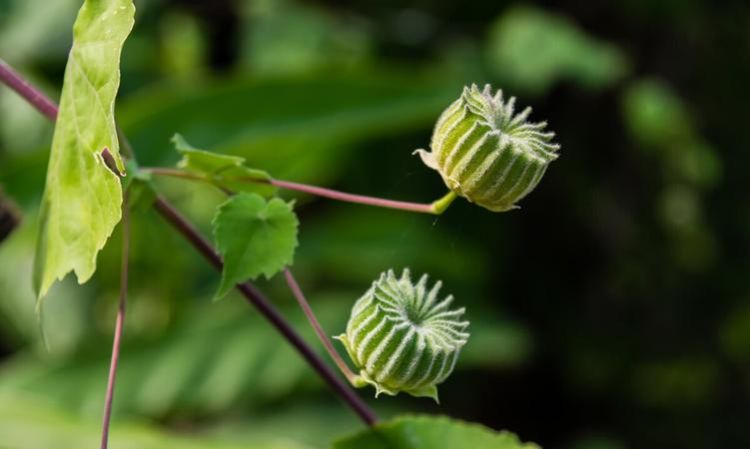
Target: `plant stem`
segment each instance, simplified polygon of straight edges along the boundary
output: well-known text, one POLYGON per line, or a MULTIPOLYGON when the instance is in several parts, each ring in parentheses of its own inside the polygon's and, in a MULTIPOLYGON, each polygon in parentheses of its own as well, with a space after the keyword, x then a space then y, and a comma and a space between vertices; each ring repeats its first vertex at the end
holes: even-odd
MULTIPOLYGON (((375 424, 377 418, 373 411, 358 397, 350 387, 341 381, 329 367, 304 341, 299 335, 260 291, 249 282, 244 282, 235 286, 249 302, 257 308, 298 351, 339 396, 348 404, 367 425, 371 426, 375 424)), ((154 206, 165 219, 179 232, 219 271, 224 267, 221 258, 210 243, 202 237, 196 229, 176 210, 161 197, 157 197, 154 206)))
MULTIPOLYGON (((297 191, 340 201, 413 212, 439 215, 443 213, 456 197, 455 193, 451 191, 442 198, 432 203, 422 203, 406 202, 348 193, 326 188, 276 179, 238 178, 237 180, 250 183, 258 183, 269 184, 280 188, 297 191)), ((159 176, 167 176, 212 183, 213 181, 208 177, 178 169, 155 167, 143 167, 142 171, 159 176)))
POLYGON ((357 377, 351 370, 335 349, 331 341, 319 322, 292 273, 289 268, 285 268, 284 275, 287 283, 289 287, 321 342, 330 356, 350 383, 354 384, 357 377))
POLYGON ((0 59, 0 78, 3 82, 29 102, 33 106, 37 108, 44 116, 54 122, 57 115, 58 109, 55 103, 29 83, 2 59, 0 59))
POLYGON ((120 288, 118 309, 116 319, 110 365, 105 400, 102 431, 101 438, 101 449, 107 449, 110 424, 116 377, 125 318, 128 283, 129 253, 130 241, 130 222, 128 202, 128 193, 126 189, 124 194, 122 212, 122 246, 120 280, 120 288))
POLYGON ((293 182, 273 179, 267 182, 278 187, 297 191, 341 201, 374 206, 384 208, 403 210, 414 212, 431 214, 435 213, 431 204, 418 203, 398 201, 380 198, 342 192, 335 190, 293 182))
POLYGON ((140 170, 146 173, 158 176, 174 177, 191 180, 195 180, 210 183, 212 183, 211 179, 205 176, 197 174, 192 173, 184 170, 162 167, 141 167, 140 170))
MULTIPOLYGON (((246 299, 258 309, 301 354, 337 395, 338 394, 368 426, 376 424, 377 418, 373 411, 358 397, 350 387, 340 380, 328 366, 302 339, 263 295, 249 281, 235 286, 246 299)), ((156 210, 208 260, 216 269, 221 270, 223 266, 221 259, 209 242, 202 237, 196 229, 163 198, 157 197, 153 205, 156 210)), ((54 123, 58 111, 57 106, 42 93, 32 86, 0 59, 0 80, 18 93, 54 123)), ((123 139, 126 150, 132 152, 127 139, 123 139)))

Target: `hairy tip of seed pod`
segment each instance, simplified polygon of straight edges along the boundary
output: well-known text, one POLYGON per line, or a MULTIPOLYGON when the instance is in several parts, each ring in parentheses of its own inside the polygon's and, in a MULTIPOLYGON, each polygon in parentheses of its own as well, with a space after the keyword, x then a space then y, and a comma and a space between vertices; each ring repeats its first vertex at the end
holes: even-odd
POLYGON ((343 344, 359 373, 353 384, 357 387, 372 385, 376 390, 376 397, 382 393, 393 395, 402 392, 419 397, 430 397, 438 402, 437 385, 445 380, 451 373, 461 350, 468 340, 469 334, 465 332, 470 322, 461 320, 465 308, 449 309, 453 297, 449 295, 441 300, 437 297, 442 283, 437 281, 430 289, 427 285, 428 275, 423 275, 415 285, 412 281, 409 270, 405 269, 399 279, 391 269, 381 274, 371 287, 354 305, 345 333, 337 337, 343 344))
POLYGON ((493 96, 489 83, 482 91, 474 84, 470 87, 465 87, 460 98, 451 104, 440 116, 434 129, 430 152, 420 149, 415 151, 427 166, 439 172, 447 187, 462 197, 492 211, 501 212, 516 208, 516 203, 532 191, 538 184, 550 163, 558 157, 559 144, 551 143, 555 133, 544 131, 547 122, 532 123, 527 121, 532 109, 528 107, 515 114, 515 96, 505 100, 500 89, 493 96))

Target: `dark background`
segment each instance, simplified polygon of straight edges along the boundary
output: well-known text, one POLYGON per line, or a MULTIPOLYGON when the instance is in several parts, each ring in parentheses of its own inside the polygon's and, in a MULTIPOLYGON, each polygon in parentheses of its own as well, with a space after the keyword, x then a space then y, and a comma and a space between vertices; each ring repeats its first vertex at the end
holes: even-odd
MULTIPOLYGON (((177 160, 168 139, 176 131, 198 146, 240 155, 279 178, 396 199, 430 201, 444 194, 439 177, 409 154, 427 145, 435 118, 465 84, 489 82, 534 108, 532 120, 547 120, 563 149, 538 188, 514 212, 495 214, 459 200, 439 219, 297 196, 302 226, 295 270, 331 335, 342 331, 350 305, 383 269, 407 267, 445 281, 445 288, 467 307, 473 336, 455 374, 441 387, 441 406, 406 397, 372 400, 370 390, 361 392, 385 417, 406 411, 442 413, 512 431, 547 448, 596 449, 641 448, 737 448, 750 446, 750 227, 748 125, 750 62, 750 7, 746 2, 652 1, 606 2, 333 2, 172 0, 137 2, 136 26, 124 49, 117 116, 143 163, 170 165, 177 160)), ((144 211, 135 217, 132 298, 116 405, 117 421, 138 423, 148 435, 185 434, 259 447, 284 447, 280 435, 306 447, 319 447, 359 426, 272 331, 234 295, 215 305, 209 301, 218 277, 156 217, 144 211)), ((6 89, 0 89, 0 185, 24 213, 24 222, 0 247, 0 418, 9 426, 40 429, 34 438, 17 434, 2 443, 13 448, 43 447, 46 443, 91 444, 100 412, 116 298, 119 235, 104 249, 94 281, 80 288, 69 278, 49 293, 45 323, 51 349, 41 349, 30 284, 36 218, 52 127, 6 89)), ((0 0, 0 55, 57 99, 78 1, 0 0)), ((206 230, 220 194, 170 179, 158 185, 206 230)), ((274 279, 260 284, 310 336, 281 283, 274 279)))

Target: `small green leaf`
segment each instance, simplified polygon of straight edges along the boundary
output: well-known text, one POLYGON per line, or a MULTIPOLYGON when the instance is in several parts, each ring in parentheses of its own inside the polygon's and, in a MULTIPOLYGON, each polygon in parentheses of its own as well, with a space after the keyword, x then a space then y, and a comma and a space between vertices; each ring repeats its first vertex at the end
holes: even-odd
POLYGON ((244 165, 245 161, 243 157, 215 153, 195 148, 191 145, 179 134, 175 134, 172 139, 176 149, 184 158, 178 163, 178 167, 193 173, 206 176, 206 178, 219 188, 233 192, 253 192, 265 197, 270 197, 274 195, 277 188, 265 182, 272 180, 270 175, 264 171, 250 168, 244 165))
POLYGON ((405 416, 386 422, 378 424, 372 428, 341 440, 334 443, 334 449, 451 449, 460 448, 483 449, 540 449, 537 445, 530 443, 522 443, 515 434, 505 431, 498 432, 478 424, 464 422, 441 416, 405 416))
POLYGON ((122 191, 119 178, 107 165, 102 153, 107 148, 115 169, 124 175, 124 167, 120 155, 113 111, 115 98, 119 84, 119 63, 122 46, 133 25, 134 7, 131 0, 87 0, 81 8, 73 28, 73 43, 66 66, 63 86, 49 162, 45 189, 41 205, 39 234, 34 267, 34 286, 39 298, 43 297, 56 279, 62 279, 69 271, 74 271, 80 284, 86 282, 96 270, 96 255, 103 247, 121 216, 122 191))
POLYGON ((297 236, 298 220, 292 209, 292 203, 287 203, 276 197, 267 202, 258 194, 243 192, 229 199, 219 207, 213 221, 215 239, 218 249, 224 260, 224 266, 220 287, 214 299, 220 299, 236 284, 249 278, 254 279, 263 274, 266 278, 270 278, 284 267, 291 264, 297 244, 297 236))

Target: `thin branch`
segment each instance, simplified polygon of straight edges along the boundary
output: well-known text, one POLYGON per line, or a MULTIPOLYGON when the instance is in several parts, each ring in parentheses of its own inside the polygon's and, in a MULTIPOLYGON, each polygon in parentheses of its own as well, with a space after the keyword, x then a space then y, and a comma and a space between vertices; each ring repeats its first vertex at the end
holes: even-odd
MULTIPOLYGON (((419 203, 399 201, 381 198, 348 193, 326 188, 311 185, 276 179, 262 179, 249 177, 245 178, 240 177, 235 180, 249 183, 270 184, 277 187, 301 192, 345 202, 367 205, 384 208, 403 210, 413 212, 439 215, 446 209, 457 196, 452 191, 440 199, 432 203, 419 203)), ((141 167, 143 171, 159 176, 167 176, 212 183, 212 179, 208 177, 178 169, 158 167, 141 167)))
POLYGON ((139 167, 142 172, 158 176, 173 177, 204 182, 211 184, 214 182, 209 177, 179 169, 164 167, 139 167))
POLYGON ((101 449, 107 449, 116 377, 118 363, 125 318, 128 283, 128 278, 130 238, 130 220, 128 202, 128 193, 126 189, 124 194, 122 212, 122 245, 119 301, 115 327, 108 380, 105 400, 102 431, 101 438, 101 449))
POLYGON ((386 199, 342 192, 336 190, 287 181, 272 179, 268 183, 278 187, 301 192, 345 202, 355 203, 385 208, 395 209, 421 213, 435 214, 431 204, 407 202, 386 199))
MULTIPOLYGON (((302 339, 263 295, 249 281, 235 286, 249 302, 254 305, 301 354, 330 387, 337 394, 344 400, 367 425, 372 426, 377 420, 376 415, 328 366, 302 339)), ((209 242, 163 198, 158 197, 152 206, 208 260, 216 269, 221 270, 223 266, 221 259, 209 242)), ((53 122, 57 114, 57 107, 54 103, 28 83, 0 59, 0 80, 17 92, 34 106, 53 122)), ((125 145, 129 147, 127 140, 123 139, 125 145)))
POLYGON ((354 383, 357 376, 351 371, 349 367, 341 357, 334 347, 330 339, 323 329, 303 293, 292 273, 287 267, 284 271, 284 276, 289 287, 321 342, 324 346, 330 356, 350 383, 354 383))
POLYGON ((26 80, 4 61, 0 58, 0 78, 6 85, 15 91, 25 99, 46 117, 54 122, 57 115, 58 109, 55 103, 33 86, 29 84, 26 80))
MULTIPOLYGON (((250 304, 255 306, 268 321, 286 338, 329 385, 357 414, 367 425, 372 426, 377 420, 376 415, 349 386, 345 384, 315 352, 307 344, 261 292, 249 282, 244 282, 235 286, 250 304)), ((162 198, 157 196, 154 206, 161 215, 179 232, 219 271, 224 267, 221 258, 210 243, 202 237, 196 229, 175 209, 162 198)))

